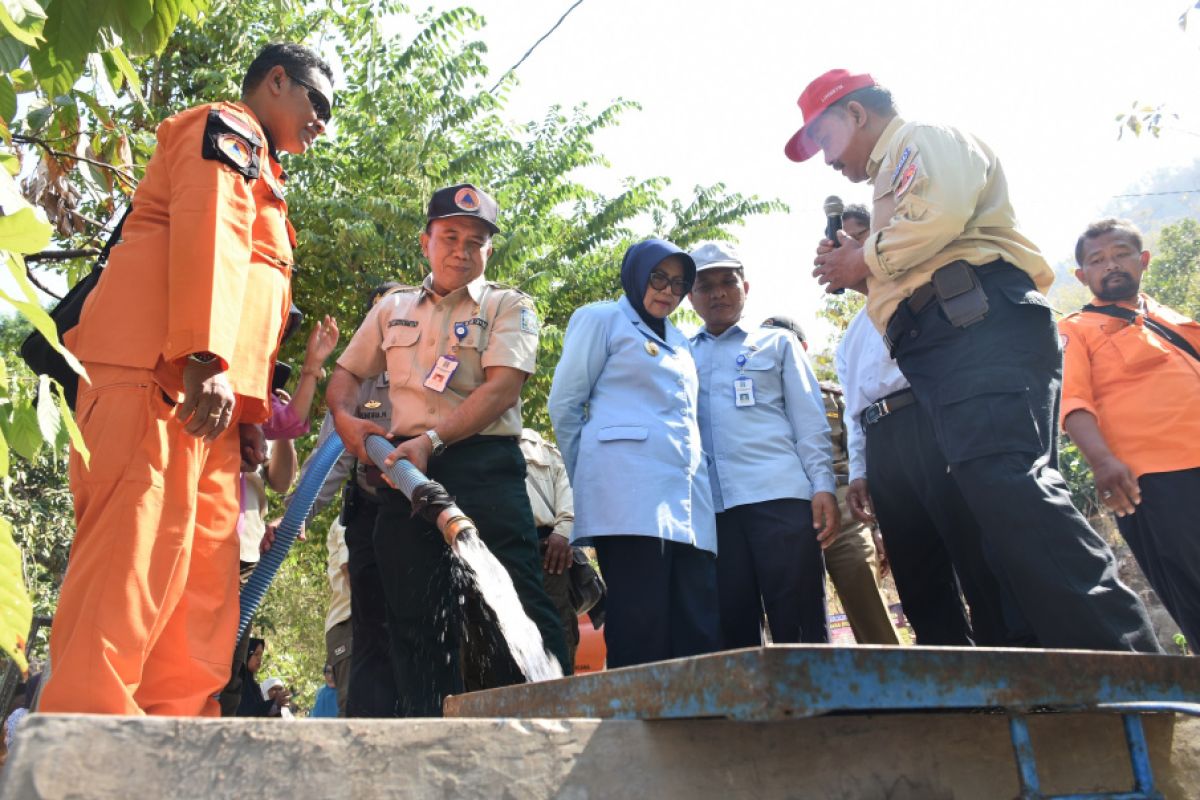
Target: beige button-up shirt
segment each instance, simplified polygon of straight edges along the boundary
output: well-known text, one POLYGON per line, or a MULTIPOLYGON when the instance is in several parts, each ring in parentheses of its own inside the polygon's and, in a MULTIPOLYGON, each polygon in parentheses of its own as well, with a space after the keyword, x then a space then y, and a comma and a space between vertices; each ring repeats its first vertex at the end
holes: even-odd
MULTIPOLYGON (((432 290, 432 277, 427 277, 420 288, 395 291, 376 303, 336 363, 363 380, 388 371, 391 415, 390 434, 412 438, 446 420, 484 380, 486 368, 493 366, 511 367, 533 374, 538 342, 538 320, 532 299, 517 290, 490 283, 481 278, 440 298, 432 290), (440 355, 457 357, 459 364, 443 393, 423 386, 440 355), (459 322, 467 329, 461 338, 454 331, 459 322)), ((480 433, 487 435, 518 436, 521 431, 520 399, 480 433)))
POLYGON ((869 158, 867 169, 873 188, 872 233, 863 246, 869 273, 868 315, 881 332, 901 301, 930 280, 934 270, 960 259, 977 266, 1003 259, 1030 274, 1039 290, 1045 292, 1053 281, 1053 272, 1034 244, 1017 231, 1017 220, 1009 200, 1006 180, 999 160, 987 146, 974 137, 952 128, 906 121, 897 117, 886 127, 869 158))
POLYGON ((526 428, 521 433, 519 445, 527 463, 526 486, 536 526, 540 528, 549 527, 569 541, 574 525, 573 497, 564 462, 558 449, 541 437, 536 431, 526 428))

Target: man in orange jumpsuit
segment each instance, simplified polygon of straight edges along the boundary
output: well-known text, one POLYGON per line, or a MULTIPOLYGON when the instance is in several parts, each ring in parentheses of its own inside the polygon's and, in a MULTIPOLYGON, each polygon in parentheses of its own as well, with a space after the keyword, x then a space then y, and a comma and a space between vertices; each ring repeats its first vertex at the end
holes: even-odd
POLYGON ((1195 410, 1200 391, 1200 324, 1138 291, 1151 254, 1143 249, 1140 231, 1128 221, 1109 218, 1090 224, 1076 244, 1077 278, 1092 291, 1093 301, 1059 321, 1064 358, 1061 415, 1064 429, 1091 464, 1101 501, 1117 516, 1117 525, 1150 583, 1182 631, 1194 653, 1200 646, 1200 461, 1200 419, 1195 410))
POLYGON ((245 75, 241 100, 194 107, 162 122, 157 131, 158 145, 135 195, 122 239, 66 342, 89 372, 80 385, 76 414, 91 454, 88 466, 72 451, 70 469, 77 529, 51 635, 51 676, 41 697, 40 711, 215 716, 220 712, 214 696, 228 680, 238 615, 237 475, 240 467, 239 427, 267 420, 270 377, 290 304, 294 233, 288 221, 277 152, 303 153, 325 129, 332 105, 331 68, 314 53, 297 44, 272 44, 259 53, 245 75))

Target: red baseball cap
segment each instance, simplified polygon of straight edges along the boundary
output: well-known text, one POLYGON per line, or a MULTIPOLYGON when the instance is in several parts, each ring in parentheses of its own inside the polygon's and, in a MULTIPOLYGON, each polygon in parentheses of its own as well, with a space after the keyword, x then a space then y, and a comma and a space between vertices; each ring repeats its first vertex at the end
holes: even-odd
POLYGON ((785 153, 791 161, 802 162, 816 154, 820 149, 807 135, 807 128, 834 103, 850 93, 860 89, 876 85, 875 80, 867 73, 855 74, 843 69, 834 69, 823 74, 809 83, 797 101, 804 117, 804 126, 793 135, 785 146, 785 153))

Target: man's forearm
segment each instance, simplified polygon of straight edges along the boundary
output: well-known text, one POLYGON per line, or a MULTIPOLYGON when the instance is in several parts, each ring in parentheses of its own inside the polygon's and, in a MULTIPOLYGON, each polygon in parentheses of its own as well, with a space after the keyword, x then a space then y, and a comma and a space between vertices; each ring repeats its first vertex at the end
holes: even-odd
POLYGON ((348 370, 340 366, 336 366, 327 386, 325 399, 329 410, 335 418, 342 414, 348 414, 353 416, 358 395, 361 389, 362 380, 348 370))
POLYGON ((1064 420, 1063 427, 1070 438, 1082 452, 1089 464, 1094 468, 1100 463, 1108 459, 1115 457, 1110 448, 1099 427, 1097 418, 1090 412, 1082 409, 1078 409, 1069 413, 1064 420))
POLYGON ((440 438, 448 444, 463 440, 480 432, 497 420, 504 412, 518 402, 525 374, 512 368, 492 367, 484 383, 471 393, 455 411, 435 428, 440 438))

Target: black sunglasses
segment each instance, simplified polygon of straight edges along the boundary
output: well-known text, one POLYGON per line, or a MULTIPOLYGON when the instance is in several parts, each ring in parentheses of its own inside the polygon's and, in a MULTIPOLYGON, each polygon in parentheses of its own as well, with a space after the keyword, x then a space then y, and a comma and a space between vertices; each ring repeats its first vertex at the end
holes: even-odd
POLYGON ((331 108, 330 101, 319 90, 309 83, 294 76, 289 73, 285 73, 294 82, 300 85, 307 90, 307 94, 309 101, 318 117, 323 123, 328 123, 331 118, 331 108))
POLYGON ((650 272, 649 283, 651 287, 658 291, 662 291, 670 287, 671 294, 677 297, 681 297, 687 293, 690 287, 689 282, 683 278, 678 278, 672 279, 666 274, 657 270, 650 272))

